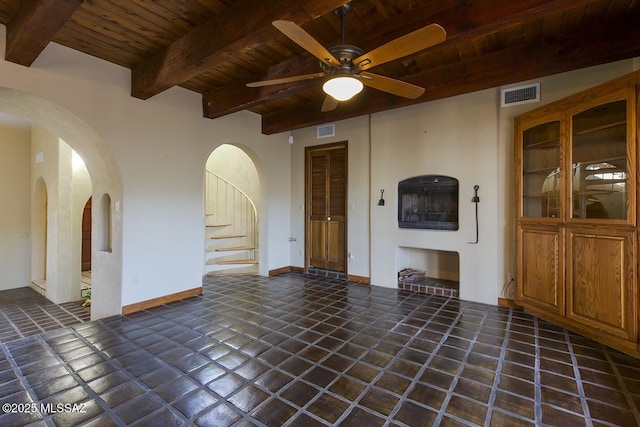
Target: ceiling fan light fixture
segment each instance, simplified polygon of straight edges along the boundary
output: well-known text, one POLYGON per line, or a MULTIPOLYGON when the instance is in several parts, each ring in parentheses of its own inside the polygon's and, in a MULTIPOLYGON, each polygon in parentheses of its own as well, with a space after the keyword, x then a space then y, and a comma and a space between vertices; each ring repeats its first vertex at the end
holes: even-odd
POLYGON ((326 81, 323 86, 324 92, 339 101, 345 101, 350 99, 362 91, 363 87, 363 83, 358 79, 351 76, 337 76, 326 81))

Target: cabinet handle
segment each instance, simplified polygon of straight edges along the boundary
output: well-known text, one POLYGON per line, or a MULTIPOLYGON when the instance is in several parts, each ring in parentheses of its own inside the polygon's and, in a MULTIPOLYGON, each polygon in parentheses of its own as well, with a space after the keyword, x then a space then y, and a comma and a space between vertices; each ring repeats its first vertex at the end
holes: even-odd
POLYGON ((327 217, 327 221, 331 221, 333 219, 330 217, 331 216, 327 217))

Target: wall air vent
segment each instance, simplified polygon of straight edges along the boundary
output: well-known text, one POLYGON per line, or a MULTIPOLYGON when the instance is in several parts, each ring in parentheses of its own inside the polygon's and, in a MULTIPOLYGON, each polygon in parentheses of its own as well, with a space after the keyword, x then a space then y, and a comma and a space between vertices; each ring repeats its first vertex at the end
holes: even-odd
POLYGON ((501 105, 502 107, 515 105, 540 101, 540 83, 537 83, 529 85, 504 89, 501 90, 501 105))
POLYGON ((326 125, 318 126, 317 129, 317 139, 326 138, 335 136, 335 124, 328 124, 326 125))

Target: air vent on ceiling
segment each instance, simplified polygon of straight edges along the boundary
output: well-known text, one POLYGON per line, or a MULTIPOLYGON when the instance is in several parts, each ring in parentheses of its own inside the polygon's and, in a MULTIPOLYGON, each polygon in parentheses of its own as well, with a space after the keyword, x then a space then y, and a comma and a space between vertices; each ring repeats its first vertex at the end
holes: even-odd
POLYGON ((335 124, 328 124, 326 125, 318 126, 317 129, 317 139, 331 137, 335 136, 335 124))
POLYGON ((504 89, 501 90, 501 105, 502 107, 515 105, 540 101, 540 83, 537 83, 529 85, 504 89))

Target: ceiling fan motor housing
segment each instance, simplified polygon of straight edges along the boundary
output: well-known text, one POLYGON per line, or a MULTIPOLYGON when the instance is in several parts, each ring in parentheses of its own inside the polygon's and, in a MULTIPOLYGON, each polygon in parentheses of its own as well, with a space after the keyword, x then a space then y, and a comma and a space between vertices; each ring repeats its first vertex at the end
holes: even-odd
POLYGON ((323 71, 329 75, 342 74, 355 74, 360 71, 358 66, 353 63, 353 60, 363 55, 364 51, 356 46, 343 44, 345 45, 337 45, 330 48, 327 50, 342 64, 338 67, 320 61, 320 65, 323 71))

